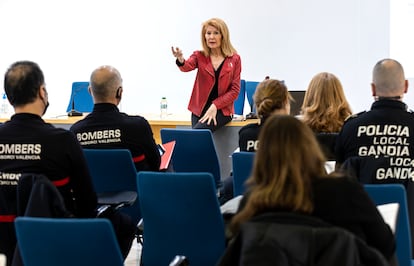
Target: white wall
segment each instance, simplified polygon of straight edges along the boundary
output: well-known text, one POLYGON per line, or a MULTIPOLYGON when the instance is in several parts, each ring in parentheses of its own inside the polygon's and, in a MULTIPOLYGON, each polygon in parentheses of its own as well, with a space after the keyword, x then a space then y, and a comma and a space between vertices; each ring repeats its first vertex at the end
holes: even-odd
POLYGON ((253 1, 239 0, 215 0, 203 1, 197 0, 147 1, 125 0, 118 1, 102 0, 77 0, 65 1, 43 0, 0 0, 0 70, 3 74, 10 64, 18 60, 32 60, 38 62, 44 72, 51 105, 46 116, 65 114, 71 88, 72 81, 87 81, 92 70, 103 64, 110 64, 119 69, 124 79, 124 96, 121 109, 129 113, 159 112, 159 101, 163 95, 168 98, 170 112, 185 112, 196 72, 182 73, 176 68, 170 49, 173 44, 182 48, 186 57, 201 47, 200 38, 201 23, 211 17, 220 17, 226 21, 230 29, 232 41, 242 58, 242 78, 250 80, 261 80, 267 75, 274 78, 284 79, 291 90, 304 90, 313 75, 321 71, 328 71, 337 75, 343 83, 348 98, 355 112, 369 108, 372 101, 369 84, 373 65, 380 59, 389 56, 389 0, 257 0, 253 1))
POLYGON ((414 0, 391 0, 390 3, 390 56, 394 57, 399 58, 405 69, 406 76, 413 78, 414 76, 414 35, 410 33, 414 24, 414 0))

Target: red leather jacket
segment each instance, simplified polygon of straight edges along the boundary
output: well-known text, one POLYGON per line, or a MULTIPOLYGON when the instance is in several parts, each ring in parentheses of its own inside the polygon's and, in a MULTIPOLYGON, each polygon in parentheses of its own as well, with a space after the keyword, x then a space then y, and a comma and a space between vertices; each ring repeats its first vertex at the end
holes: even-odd
MULTIPOLYGON (((214 69, 209 56, 204 56, 201 51, 195 51, 184 63, 179 69, 184 72, 188 72, 198 68, 198 69, 191 97, 187 109, 197 116, 201 116, 202 111, 208 99, 210 93, 214 85, 215 81, 214 69)), ((239 54, 234 54, 225 58, 220 74, 218 82, 218 98, 213 101, 218 110, 222 110, 224 116, 231 116, 234 112, 234 108, 233 104, 238 96, 240 89, 241 60, 239 54)))

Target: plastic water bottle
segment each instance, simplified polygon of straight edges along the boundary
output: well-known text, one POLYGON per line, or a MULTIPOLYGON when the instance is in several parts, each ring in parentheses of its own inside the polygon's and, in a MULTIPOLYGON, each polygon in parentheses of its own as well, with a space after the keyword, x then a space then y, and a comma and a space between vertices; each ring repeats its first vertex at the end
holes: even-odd
POLYGON ((168 105, 166 97, 162 97, 160 104, 160 117, 162 118, 166 118, 167 116, 167 111, 168 105))
POLYGON ((9 105, 6 93, 4 92, 3 92, 1 100, 0 109, 0 116, 3 118, 7 118, 9 115, 9 105))

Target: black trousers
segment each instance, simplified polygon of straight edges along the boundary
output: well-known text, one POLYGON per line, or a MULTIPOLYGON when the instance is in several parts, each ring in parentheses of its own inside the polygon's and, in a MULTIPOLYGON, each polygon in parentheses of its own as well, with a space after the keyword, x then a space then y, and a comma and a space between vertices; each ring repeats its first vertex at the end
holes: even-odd
POLYGON ((133 223, 131 218, 126 214, 119 211, 115 211, 108 214, 101 218, 106 218, 110 220, 113 226, 120 248, 123 258, 126 259, 128 255, 134 239, 136 234, 137 225, 133 223))
POLYGON ((198 121, 202 118, 200 117, 199 117, 194 114, 193 113, 191 118, 192 124, 192 128, 195 129, 209 129, 213 132, 219 129, 228 123, 232 120, 232 116, 224 116, 221 110, 218 110, 217 113, 216 117, 217 125, 214 125, 214 123, 212 121, 209 126, 207 123, 202 123, 198 121))

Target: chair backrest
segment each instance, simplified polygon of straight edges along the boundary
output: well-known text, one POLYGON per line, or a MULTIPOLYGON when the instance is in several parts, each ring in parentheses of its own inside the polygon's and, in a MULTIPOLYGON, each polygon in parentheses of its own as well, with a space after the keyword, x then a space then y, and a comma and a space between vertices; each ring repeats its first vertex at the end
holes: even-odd
POLYGON ((245 88, 246 92, 246 96, 251 109, 250 112, 254 112, 255 106, 254 108, 254 103, 253 96, 257 86, 260 83, 256 81, 246 81, 245 88))
POLYGON ((15 221, 16 233, 20 252, 25 266, 35 266, 39 265, 46 266, 52 266, 59 265, 63 266, 82 265, 88 266, 93 265, 123 265, 123 258, 112 226, 109 220, 96 218, 86 219, 62 218, 48 218, 18 217, 15 221))
POLYGON ((241 79, 240 86, 240 91, 238 97, 234 103, 234 113, 237 115, 243 115, 245 99, 245 80, 241 79))
POLYGON ((233 175, 233 193, 234 197, 239 195, 243 195, 246 189, 245 182, 251 174, 253 166, 254 159, 255 153, 253 152, 248 152, 243 151, 239 152, 232 153, 233 175))
POLYGON ((143 265, 167 265, 177 255, 182 255, 187 257, 190 264, 200 266, 215 265, 225 248, 225 235, 223 219, 220 210, 215 188, 213 176, 209 173, 138 172, 138 184, 140 201, 144 224, 142 259, 143 265))
MULTIPOLYGON (((95 190, 98 194, 107 192, 128 191, 134 191, 138 193, 137 184, 137 174, 135 166, 132 160, 132 155, 128 149, 83 149, 92 179, 95 190)), ((136 224, 141 218, 138 199, 134 204, 130 206, 122 208, 121 211, 129 214, 136 224)))
POLYGON ((377 205, 396 202, 399 203, 399 211, 397 221, 396 231, 395 233, 397 246, 396 248, 397 258, 400 266, 407 266, 411 265, 412 258, 411 251, 411 232, 408 213, 407 199, 405 187, 401 184, 365 184, 364 187, 367 192, 372 200, 377 205))
POLYGON ((68 104, 67 111, 68 112, 74 107, 75 110, 81 112, 92 112, 94 104, 93 101, 92 97, 89 92, 88 90, 89 82, 73 82, 72 85, 72 90, 70 99, 68 104))
POLYGON ((172 157, 172 166, 175 172, 210 172, 214 177, 217 186, 220 182, 221 178, 219 161, 211 131, 207 129, 182 129, 162 128, 160 131, 162 142, 165 143, 175 140, 176 143, 172 157))

